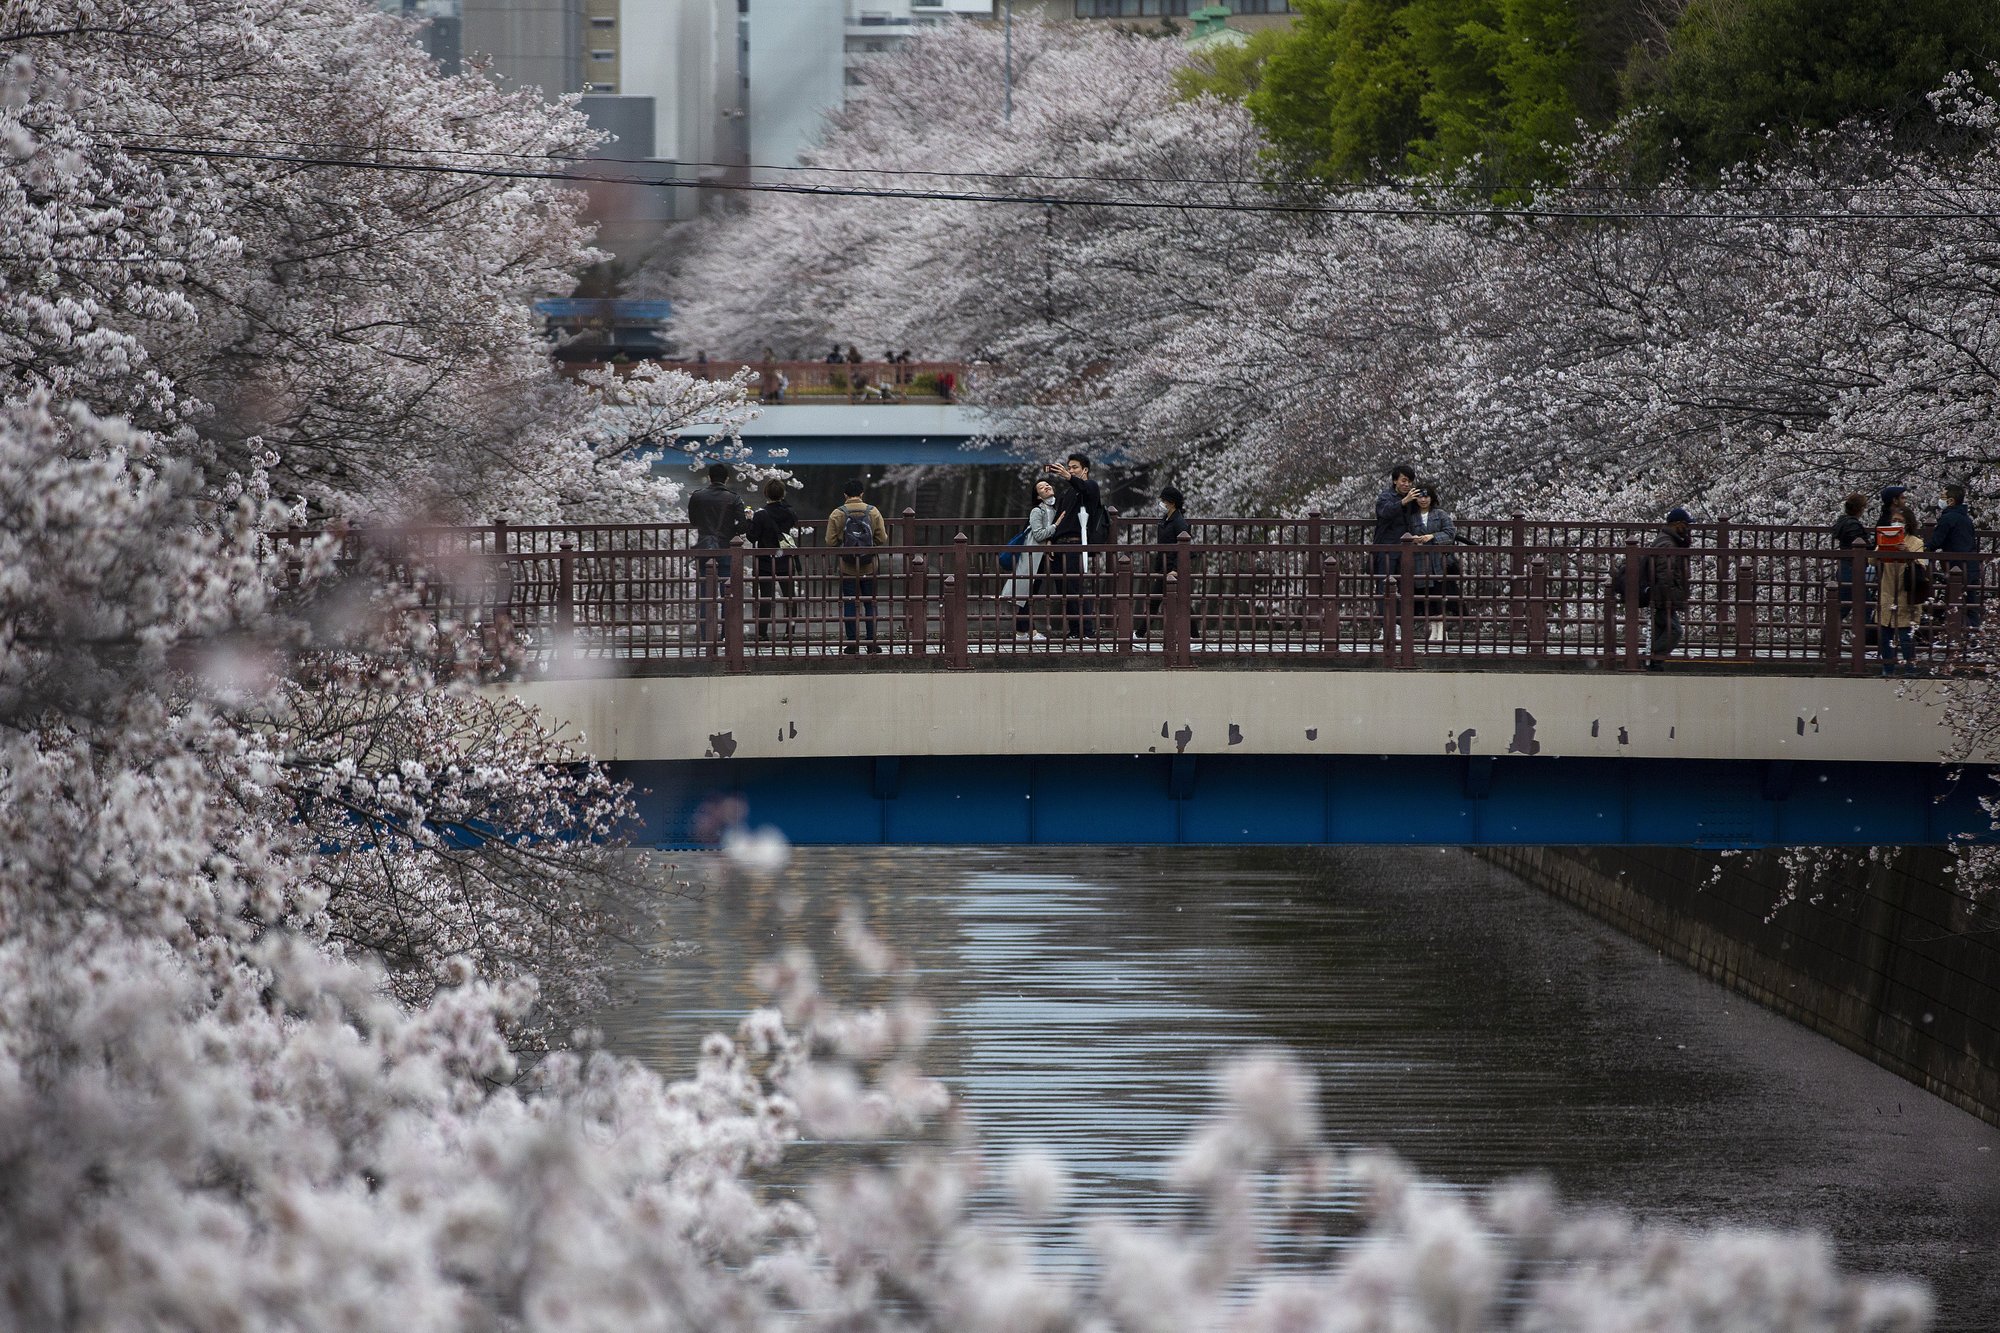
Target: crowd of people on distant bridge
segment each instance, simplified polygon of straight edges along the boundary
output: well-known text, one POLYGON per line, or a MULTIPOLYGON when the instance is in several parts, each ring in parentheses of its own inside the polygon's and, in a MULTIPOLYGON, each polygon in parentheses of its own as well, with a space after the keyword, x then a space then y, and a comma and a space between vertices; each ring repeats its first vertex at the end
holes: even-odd
MULTIPOLYGON (((1963 484, 1942 485, 1940 511, 1922 536, 1912 491, 1902 484, 1882 488, 1874 526, 1862 522, 1868 497, 1851 493, 1830 533, 1834 548, 1866 556, 1839 564, 1838 592, 1842 626, 1854 624, 1857 577, 1867 599, 1860 609, 1862 635, 1877 648, 1884 676, 1915 673, 1915 636, 1933 592, 1932 555, 1971 556, 1980 546, 1963 484)), ((1111 520, 1087 455, 1079 452, 1042 467, 1023 524, 1000 558, 1002 598, 1020 642, 1096 639, 1100 628, 1090 549, 1111 543, 1111 520), (1034 606, 1045 605, 1047 634, 1035 627, 1034 606)), ((1430 642, 1444 642, 1461 615, 1457 530, 1436 483, 1399 464, 1376 499, 1372 544, 1376 584, 1378 617, 1408 579, 1414 614, 1430 642)), ((783 480, 765 482, 763 507, 752 512, 729 487, 731 468, 718 462, 709 468, 710 485, 689 498, 696 548, 722 550, 740 534, 754 551, 754 623, 759 641, 792 633, 799 605, 798 534, 809 525, 791 509, 783 480)), ((1682 616, 1690 600, 1693 520, 1685 506, 1669 508, 1634 571, 1615 565, 1606 593, 1647 613, 1642 650, 1649 670, 1663 670, 1683 641, 1682 616)), ((844 653, 880 652, 877 609, 878 548, 888 544, 888 527, 879 509, 865 501, 863 481, 854 478, 843 485, 843 502, 826 517, 821 541, 837 554, 844 653)), ((1191 531, 1181 491, 1161 486, 1153 556, 1135 586, 1131 637, 1142 643, 1158 629, 1168 577, 1181 569, 1180 543, 1191 531)), ((1966 627, 1978 628, 1983 580, 1978 560, 1962 559, 1966 627)), ((698 634, 706 642, 714 633, 707 598, 703 598, 698 634)), ((724 582, 732 576, 730 557, 718 556, 716 570, 724 582)), ((1187 549, 1191 568, 1200 551, 1187 549)))

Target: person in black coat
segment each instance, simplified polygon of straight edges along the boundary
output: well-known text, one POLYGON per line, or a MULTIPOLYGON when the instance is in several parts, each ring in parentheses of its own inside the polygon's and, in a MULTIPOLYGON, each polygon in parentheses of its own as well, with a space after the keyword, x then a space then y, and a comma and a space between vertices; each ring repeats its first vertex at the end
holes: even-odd
POLYGON ((1190 533, 1190 524, 1184 513, 1184 497, 1176 487, 1168 484, 1158 493, 1165 510, 1156 528, 1155 543, 1164 549, 1154 553, 1148 594, 1141 603, 1146 608, 1138 616, 1133 635, 1134 641, 1143 641, 1148 635, 1150 625, 1159 619, 1167 572, 1180 570, 1178 544, 1181 537, 1190 533))
POLYGON ((1093 606, 1085 593, 1083 546, 1088 543, 1103 544, 1109 540, 1109 524, 1098 484, 1090 478, 1090 461, 1083 453, 1072 453, 1063 464, 1048 463, 1045 471, 1057 487, 1057 519, 1051 540, 1049 575, 1063 594, 1067 638, 1096 638, 1093 606))
POLYGON ((772 637, 772 613, 778 600, 783 599, 786 637, 791 637, 798 607, 795 564, 792 552, 794 531, 803 525, 787 502, 785 482, 772 477, 762 487, 766 502, 750 519, 748 541, 761 553, 755 558, 756 592, 755 617, 757 639, 766 641, 772 637))
MULTIPOLYGON (((1835 548, 1845 553, 1873 548, 1874 532, 1859 518, 1866 505, 1866 497, 1857 491, 1845 497, 1842 516, 1832 529, 1835 548)), ((1855 562, 1851 554, 1839 561, 1837 574, 1841 623, 1843 627, 1851 623, 1854 597, 1855 562)))
MULTIPOLYGON (((1954 483, 1943 486, 1945 505, 1934 522, 1926 546, 1931 552, 1965 557, 1979 552, 1979 542, 1973 518, 1965 502, 1966 494, 1964 486, 1954 483)), ((1983 584, 1982 564, 1972 559, 1933 561, 1939 579, 1948 578, 1954 567, 1962 569, 1964 578, 1965 624, 1969 629, 1978 629, 1981 618, 1980 596, 1983 584)))
MULTIPOLYGON (((699 551, 728 549, 732 539, 747 529, 747 511, 739 496, 727 486, 733 473, 728 464, 717 462, 708 467, 709 485, 691 495, 687 501, 688 518, 694 529, 694 546, 699 551)), ((702 558, 696 566, 699 640, 709 641, 712 605, 721 597, 733 573, 732 559, 726 555, 714 558, 702 558)))

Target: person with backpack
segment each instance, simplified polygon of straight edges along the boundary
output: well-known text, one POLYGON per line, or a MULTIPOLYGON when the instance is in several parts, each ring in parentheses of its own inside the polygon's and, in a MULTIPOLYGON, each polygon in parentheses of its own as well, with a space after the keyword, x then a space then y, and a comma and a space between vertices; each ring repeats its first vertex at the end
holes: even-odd
POLYGON ((838 564, 846 656, 858 653, 859 622, 865 615, 869 653, 882 652, 877 640, 876 583, 878 560, 872 550, 888 545, 888 530, 879 509, 863 500, 864 483, 858 478, 843 483, 844 503, 830 513, 824 535, 825 546, 839 548, 838 564))
POLYGON ((1904 677, 1915 675, 1913 634, 1931 590, 1929 562, 1915 558, 1927 548, 1916 530, 1914 511, 1900 493, 1884 506, 1883 518, 1890 520, 1878 525, 1875 542, 1878 563, 1876 616, 1883 678, 1894 676, 1897 651, 1902 652, 1904 677))
POLYGON ((1668 511, 1662 528, 1649 549, 1642 572, 1642 604, 1650 605, 1651 619, 1648 671, 1664 671, 1666 660, 1679 645, 1682 637, 1682 614, 1690 601, 1690 572, 1691 516, 1685 508, 1677 505, 1668 511))

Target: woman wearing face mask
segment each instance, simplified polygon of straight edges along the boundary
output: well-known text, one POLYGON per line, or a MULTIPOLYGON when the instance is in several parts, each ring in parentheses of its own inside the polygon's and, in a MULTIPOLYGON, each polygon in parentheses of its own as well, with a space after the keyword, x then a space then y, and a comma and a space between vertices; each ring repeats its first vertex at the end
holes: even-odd
POLYGON ((1446 636, 1445 618, 1447 598, 1448 556, 1436 548, 1449 545, 1455 540, 1455 530, 1450 517, 1439 505, 1435 484, 1425 480, 1412 488, 1411 497, 1415 502, 1409 514, 1409 530, 1402 540, 1424 549, 1413 557, 1413 584, 1417 597, 1417 613, 1429 620, 1428 639, 1433 642, 1442 642, 1446 636))
POLYGON ((1040 576, 1044 557, 1042 549, 1050 539, 1056 523, 1056 499, 1053 485, 1047 478, 1035 482, 1035 501, 1026 518, 1027 535, 1025 543, 1015 552, 1012 574, 1002 594, 1015 607, 1015 636, 1018 641, 1045 642, 1046 635, 1032 629, 1029 613, 1030 602, 1041 590, 1043 580, 1040 576))

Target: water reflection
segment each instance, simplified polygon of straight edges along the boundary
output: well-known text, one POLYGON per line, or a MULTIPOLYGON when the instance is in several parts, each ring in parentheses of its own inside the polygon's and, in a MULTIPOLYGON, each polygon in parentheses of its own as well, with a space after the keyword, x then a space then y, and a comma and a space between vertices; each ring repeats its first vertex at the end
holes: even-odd
MULTIPOLYGON (((859 899, 880 932, 916 963, 941 1020, 927 1066, 962 1096, 996 1158, 1017 1145, 1043 1145, 1065 1161, 1081 1203, 1159 1216, 1180 1203, 1157 1184, 1165 1162, 1211 1102, 1210 1072, 1217 1057, 1263 1043, 1289 1046, 1317 1073, 1328 1134, 1338 1147, 1387 1145, 1438 1179, 1471 1184, 1534 1169, 1547 1170, 1566 1194, 1686 1222, 1736 1221, 1825 1229, 1850 1269, 1920 1274, 1938 1290, 1941 1328, 2000 1327, 2000 1133, 1846 1051, 1715 986, 1459 851, 1339 849, 1306 853, 1209 849, 956 851, 855 849, 803 851, 776 882, 732 883, 713 866, 682 866, 709 881, 705 895, 669 916, 691 951, 665 964, 633 962, 620 975, 621 1006, 604 1017, 608 1040, 673 1075, 689 1069, 701 1035, 729 1027, 760 998, 748 980, 755 965, 788 944, 813 948, 837 992, 863 994, 865 983, 844 973, 833 939, 840 898, 859 899)), ((1081 1254, 1057 1234, 1058 1256, 1081 1254)))

